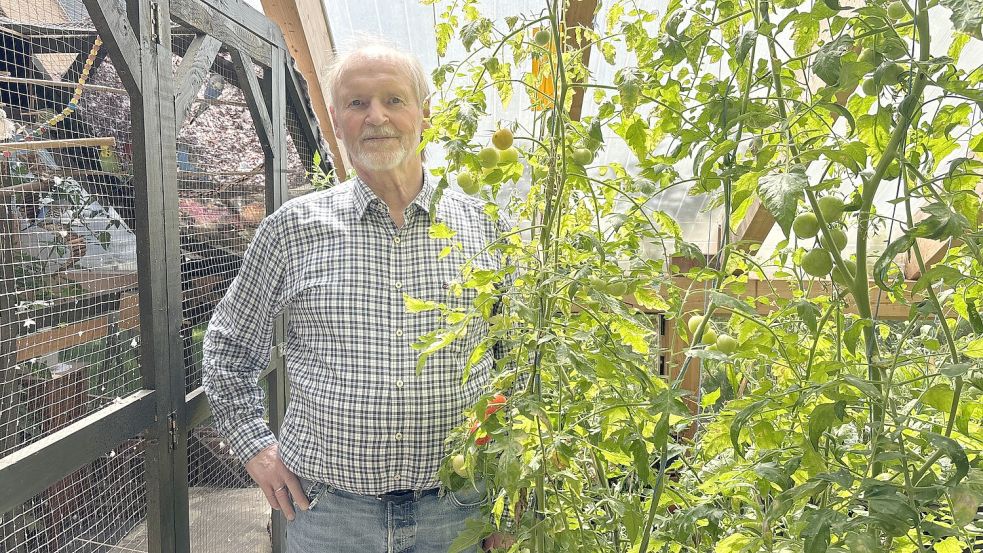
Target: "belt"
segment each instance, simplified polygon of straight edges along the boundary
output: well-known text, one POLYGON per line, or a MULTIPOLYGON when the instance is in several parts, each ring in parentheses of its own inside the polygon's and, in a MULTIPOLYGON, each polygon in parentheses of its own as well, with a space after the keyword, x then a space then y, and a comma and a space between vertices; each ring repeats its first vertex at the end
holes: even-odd
POLYGON ((417 500, 423 497, 438 494, 440 490, 440 487, 421 490, 406 489, 397 490, 374 496, 377 500, 397 504, 401 504, 417 500))

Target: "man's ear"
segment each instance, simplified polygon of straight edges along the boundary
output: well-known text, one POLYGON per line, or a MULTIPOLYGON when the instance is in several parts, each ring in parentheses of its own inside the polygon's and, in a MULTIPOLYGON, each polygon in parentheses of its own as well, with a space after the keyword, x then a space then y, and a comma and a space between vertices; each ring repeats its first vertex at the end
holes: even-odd
POLYGON ((431 127, 430 116, 431 116, 429 99, 424 102, 422 107, 423 121, 422 126, 422 130, 425 130, 431 127))

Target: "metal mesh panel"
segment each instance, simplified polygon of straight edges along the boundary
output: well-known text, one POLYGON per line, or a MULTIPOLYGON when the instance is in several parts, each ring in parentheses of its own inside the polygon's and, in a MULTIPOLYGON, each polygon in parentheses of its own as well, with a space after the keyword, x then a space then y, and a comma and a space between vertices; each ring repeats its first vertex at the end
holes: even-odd
POLYGON ((141 522, 146 516, 146 491, 144 475, 144 442, 140 439, 132 439, 123 443, 91 464, 67 476, 14 511, 4 514, 0 526, 0 550, 11 553, 67 552, 78 553, 137 550, 146 552, 146 535, 141 543, 135 536, 140 534, 141 522))
MULTIPOLYGON (((300 126, 294 106, 288 105, 287 110, 287 134, 286 138, 287 148, 287 181, 289 198, 295 198, 315 190, 312 185, 314 152, 305 144, 301 144, 299 149, 293 138, 301 136, 300 126)), ((328 155, 324 152, 320 152, 321 156, 328 155)))
POLYGON ((186 371, 186 387, 189 392, 201 385, 201 341, 213 308, 223 295, 240 267, 243 254, 258 225, 266 214, 264 156, 243 91, 236 85, 237 79, 229 55, 220 53, 212 71, 208 73, 180 129, 177 142, 177 156, 182 259, 181 265, 183 322, 181 327, 186 371))
MULTIPOLYGON (((129 99, 103 46, 79 2, 47 0, 0 0, 0 257, 0 455, 8 455, 143 387, 139 361, 139 319, 132 177, 132 146, 129 99)), ((0 551, 16 552, 104 551, 121 540, 146 514, 142 441, 135 439, 122 444, 10 512, 0 521, 0 551)))
POLYGON ((8 0, 0 4, 0 110, 0 242, 3 295, 0 305, 0 331, 2 443, 0 454, 8 454, 125 395, 140 388, 136 255, 133 213, 129 103, 104 48, 88 21, 54 1, 8 0))
POLYGON ((191 431, 189 439, 189 502, 191 524, 190 533, 192 550, 204 553, 222 552, 235 553, 265 553, 273 550, 270 529, 271 511, 263 493, 252 481, 239 461, 231 454, 227 443, 207 423, 191 431))
MULTIPOLYGON (((189 392, 201 386, 202 338, 215 305, 222 297, 239 270, 244 252, 266 212, 266 187, 264 155, 247 102, 248 96, 240 87, 231 56, 221 51, 198 92, 180 129, 177 142, 178 190, 181 225, 183 320, 181 328, 186 372, 186 387, 189 392)), ((272 550, 267 527, 270 517, 270 509, 262 493, 254 484, 222 438, 207 423, 194 429, 189 435, 189 501, 192 550, 206 552, 263 552, 272 550)), ((264 77, 259 67, 251 67, 259 79, 264 77)), ((183 61, 175 56, 175 68, 183 61)))

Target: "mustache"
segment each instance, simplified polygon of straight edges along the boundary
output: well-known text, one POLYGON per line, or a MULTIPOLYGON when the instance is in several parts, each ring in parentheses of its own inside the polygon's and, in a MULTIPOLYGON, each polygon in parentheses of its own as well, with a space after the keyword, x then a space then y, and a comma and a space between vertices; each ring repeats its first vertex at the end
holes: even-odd
POLYGON ((363 133, 361 137, 362 139, 385 138, 395 138, 399 136, 395 129, 389 128, 383 128, 373 131, 369 132, 369 131, 363 133))

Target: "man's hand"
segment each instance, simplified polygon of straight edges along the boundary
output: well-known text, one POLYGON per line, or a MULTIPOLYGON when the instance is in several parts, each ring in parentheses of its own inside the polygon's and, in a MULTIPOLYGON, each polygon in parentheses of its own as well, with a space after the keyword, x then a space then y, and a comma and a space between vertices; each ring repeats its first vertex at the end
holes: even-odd
POLYGON ((515 543, 515 539, 512 535, 500 532, 495 532, 483 539, 482 546, 483 551, 492 551, 498 549, 506 549, 510 547, 515 543))
POLYGON ((291 498, 296 501, 301 510, 308 510, 309 502, 297 476, 286 467, 279 456, 277 444, 273 444, 259 452, 245 464, 245 468, 252 479, 257 483, 264 493, 271 507, 276 510, 282 510, 286 518, 292 521, 295 515, 291 498))

